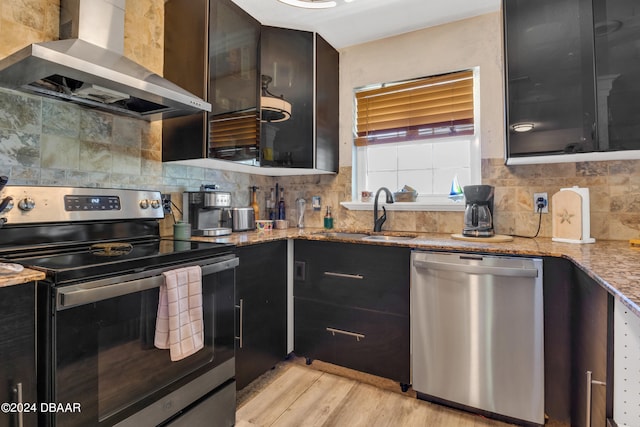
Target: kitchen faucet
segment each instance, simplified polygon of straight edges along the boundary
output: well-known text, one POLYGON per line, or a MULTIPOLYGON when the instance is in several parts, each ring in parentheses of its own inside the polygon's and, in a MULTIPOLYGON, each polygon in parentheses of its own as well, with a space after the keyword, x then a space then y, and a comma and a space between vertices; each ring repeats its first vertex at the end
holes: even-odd
POLYGON ((385 187, 381 187, 381 188, 377 190, 374 200, 374 209, 373 213, 374 217, 374 225, 373 232, 381 231, 382 226, 386 220, 386 210, 384 206, 382 206, 383 214, 379 219, 378 216, 378 198, 381 191, 384 191, 386 194, 386 203, 389 204, 393 203, 393 196, 389 189, 385 187))

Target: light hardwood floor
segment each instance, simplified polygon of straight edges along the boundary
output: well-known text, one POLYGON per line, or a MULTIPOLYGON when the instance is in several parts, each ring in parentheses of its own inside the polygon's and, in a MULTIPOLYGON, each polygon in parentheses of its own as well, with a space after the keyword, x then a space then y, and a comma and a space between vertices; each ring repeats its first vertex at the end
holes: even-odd
POLYGON ((292 426, 299 427, 325 426, 372 427, 384 426, 403 427, 407 426, 458 427, 510 426, 511 425, 416 399, 413 390, 402 393, 398 384, 376 377, 349 373, 342 375, 341 368, 315 361, 309 367, 299 360, 280 363, 274 370, 257 380, 239 393, 236 427, 292 426))

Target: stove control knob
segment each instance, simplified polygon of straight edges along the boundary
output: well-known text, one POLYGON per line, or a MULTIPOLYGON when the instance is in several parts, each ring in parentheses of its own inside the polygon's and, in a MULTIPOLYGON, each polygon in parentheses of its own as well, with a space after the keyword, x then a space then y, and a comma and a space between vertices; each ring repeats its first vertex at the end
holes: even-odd
POLYGON ((161 204, 161 201, 157 199, 153 199, 155 200, 151 200, 151 206, 153 209, 157 209, 160 208, 161 204))
POLYGON ((10 211, 14 208, 14 205, 13 198, 9 196, 1 201, 0 202, 0 214, 6 213, 10 211))
POLYGON ((144 199, 140 201, 140 207, 141 209, 145 209, 149 208, 149 201, 148 199, 144 199))
POLYGON ((34 209, 35 205, 35 201, 29 197, 25 197, 18 202, 18 208, 23 211, 30 211, 34 209))

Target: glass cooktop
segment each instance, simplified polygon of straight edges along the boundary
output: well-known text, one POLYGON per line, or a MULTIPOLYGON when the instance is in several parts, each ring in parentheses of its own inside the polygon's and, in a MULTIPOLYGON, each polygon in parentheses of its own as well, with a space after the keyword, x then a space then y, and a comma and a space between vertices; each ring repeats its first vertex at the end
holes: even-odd
POLYGON ((9 259, 13 262, 38 270, 44 271, 49 279, 56 285, 63 284, 67 282, 91 279, 142 271, 154 268, 183 264, 233 252, 234 245, 225 243, 186 241, 163 239, 154 239, 149 241, 135 242, 106 242, 59 250, 53 248, 43 252, 26 255, 14 254, 9 259))

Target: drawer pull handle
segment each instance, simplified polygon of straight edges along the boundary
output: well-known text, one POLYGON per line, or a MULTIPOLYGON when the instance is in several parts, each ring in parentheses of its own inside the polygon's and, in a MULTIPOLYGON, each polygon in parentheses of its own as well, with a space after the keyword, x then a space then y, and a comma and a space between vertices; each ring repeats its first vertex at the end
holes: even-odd
POLYGON ((592 386, 595 385, 606 386, 606 382, 595 380, 592 379, 592 371, 586 371, 587 387, 586 407, 585 422, 585 427, 591 427, 591 417, 592 395, 592 386))
POLYGON ((361 280, 365 277, 359 274, 350 274, 331 272, 324 272, 324 275, 329 276, 345 278, 356 279, 361 280))
POLYGON ((365 335, 363 334, 356 333, 337 329, 328 327, 326 327, 326 331, 331 333, 334 337, 336 333, 339 334, 351 336, 356 338, 357 341, 361 341, 360 340, 365 338, 365 335))
MULTIPOLYGON (((22 383, 17 383, 13 389, 14 394, 15 393, 17 400, 18 405, 22 406, 23 402, 24 404, 23 397, 23 387, 22 383)), ((19 427, 23 427, 24 425, 24 420, 23 413, 20 409, 17 413, 17 421, 16 426, 19 427)))
POLYGON ((243 299, 239 299, 239 305, 235 305, 235 308, 239 309, 239 335, 234 338, 239 341, 239 348, 242 349, 243 347, 243 324, 244 310, 244 306, 243 299))

